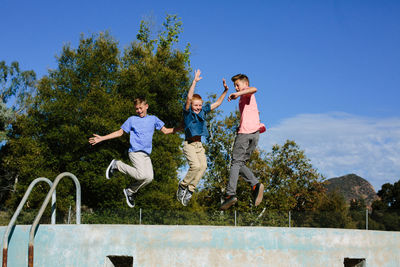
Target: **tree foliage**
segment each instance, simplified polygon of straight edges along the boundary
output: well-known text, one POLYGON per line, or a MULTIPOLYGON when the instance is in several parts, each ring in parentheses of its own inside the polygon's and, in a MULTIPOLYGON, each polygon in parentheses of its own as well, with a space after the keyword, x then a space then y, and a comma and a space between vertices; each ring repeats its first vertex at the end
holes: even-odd
MULTIPOLYGON (((6 65, 5 61, 0 61, 0 149, 1 149, 0 153, 1 157, 6 150, 4 146, 8 139, 8 135, 12 126, 17 116, 23 114, 30 105, 32 97, 35 92, 35 87, 36 75, 34 71, 22 71, 19 66, 19 62, 12 62, 10 66, 6 65)), ((0 201, 2 204, 5 200, 14 189, 14 182, 16 177, 13 177, 8 170, 2 168, 0 171, 0 201)))
MULTIPOLYGON (((248 166, 265 186, 264 200, 259 207, 253 207, 250 186, 241 179, 239 179, 237 194, 239 200, 237 208, 239 212, 253 213, 258 215, 266 209, 271 210, 278 210, 281 212, 286 212, 290 210, 311 210, 316 208, 318 204, 318 200, 324 195, 323 178, 312 166, 307 158, 294 141, 287 141, 283 146, 275 145, 269 153, 262 151, 256 149, 249 161, 248 166)), ((202 192, 202 203, 211 209, 218 208, 225 191, 224 191, 228 181, 231 158, 231 152, 237 129, 240 114, 237 111, 221 119, 217 116, 212 117, 209 123, 210 127, 211 136, 207 143, 207 153, 209 161, 209 170, 205 178, 204 187, 204 192, 202 192)))
MULTIPOLYGON (((102 143, 94 147, 89 145, 88 138, 94 133, 104 135, 118 129, 129 116, 135 115, 133 99, 142 95, 147 98, 149 105, 149 113, 157 116, 166 123, 167 128, 175 126, 181 122, 181 97, 188 87, 189 75, 188 50, 175 49, 182 22, 175 16, 167 16, 167 22, 156 40, 150 40, 151 29, 142 21, 137 39, 121 53, 117 41, 108 33, 94 34, 88 37, 81 36, 78 47, 64 46, 57 59, 58 65, 56 69, 52 70, 37 83, 37 95, 24 116, 20 116, 13 125, 9 142, 3 151, 2 168, 8 169, 14 177, 18 177, 17 192, 8 201, 8 205, 15 206, 31 181, 38 177, 47 177, 52 179, 61 172, 68 171, 76 175, 80 181, 82 188, 83 204, 93 209, 121 208, 125 206, 122 189, 131 182, 129 178, 121 175, 109 181, 104 179, 104 171, 110 161, 115 157, 129 163, 127 152, 129 142, 127 137, 102 143)), ((171 193, 177 185, 177 171, 182 162, 180 148, 181 138, 177 135, 164 135, 156 132, 153 141, 153 151, 151 155, 155 173, 155 181, 143 191, 137 201, 145 206, 154 206, 162 204, 169 208, 176 205, 171 193)), ((57 208, 64 213, 74 202, 75 189, 72 182, 66 179, 61 181, 57 189, 57 208)), ((29 200, 30 207, 36 207, 43 201, 46 190, 37 190, 29 200)))
POLYGON ((323 176, 314 169, 305 154, 294 141, 287 140, 282 146, 278 145, 274 145, 271 152, 267 154, 266 160, 269 167, 266 195, 265 195, 269 208, 285 211, 293 210, 298 211, 315 210, 319 203, 320 198, 324 195, 325 189, 323 185, 323 176))
POLYGON ((371 218, 375 221, 377 225, 377 229, 396 231, 400 231, 400 180, 393 184, 387 183, 383 184, 381 189, 377 193, 380 199, 373 202, 372 207, 372 211, 371 218))
POLYGON ((31 98, 35 91, 35 87, 36 75, 34 71, 22 71, 19 66, 19 62, 12 62, 10 66, 6 65, 5 61, 0 61, 0 142, 6 141, 7 130, 17 115, 23 113, 27 108, 31 102, 31 98))
MULTIPOLYGON (((104 135, 117 130, 126 119, 135 113, 133 101, 137 97, 145 97, 149 104, 149 112, 164 121, 167 127, 178 126, 182 120, 182 108, 187 90, 190 85, 190 44, 179 50, 179 37, 182 31, 182 23, 175 15, 168 15, 159 34, 153 34, 148 21, 142 21, 135 40, 121 52, 118 42, 107 32, 81 38, 76 48, 65 44, 57 58, 57 67, 37 82, 34 71, 21 71, 16 61, 9 66, 0 61, 0 111, 2 142, 6 133, 8 138, 0 148, 1 161, 0 176, 0 201, 11 209, 15 208, 31 181, 39 176, 54 179, 59 173, 67 171, 76 175, 81 183, 84 218, 89 223, 139 223, 138 210, 127 208, 122 189, 132 182, 129 177, 118 174, 110 180, 104 178, 105 168, 114 157, 129 163, 127 151, 129 144, 128 136, 101 143, 93 147, 89 145, 88 138, 94 133, 104 135), (11 194, 3 194, 15 189, 11 194)), ((271 151, 255 150, 247 164, 265 186, 264 201, 257 207, 253 206, 251 191, 248 184, 239 178, 237 193, 239 201, 235 208, 239 225, 261 225, 286 226, 288 222, 288 213, 292 211, 292 225, 318 227, 364 228, 365 203, 357 201, 348 206, 338 193, 325 194, 324 177, 314 168, 305 154, 295 142, 289 140, 282 144, 273 146, 271 151)), ((178 135, 166 135, 156 132, 153 139, 153 151, 151 155, 154 169, 154 181, 141 190, 137 198, 138 208, 142 208, 145 221, 151 224, 197 224, 234 225, 233 209, 222 213, 218 210, 228 182, 232 148, 236 134, 240 115, 238 110, 224 117, 221 110, 213 110, 208 119, 210 136, 205 144, 208 161, 208 170, 188 207, 183 207, 175 198, 178 181, 178 170, 183 164, 181 148, 182 138, 178 135)), ((393 184, 384 184, 378 194, 381 199, 373 203, 369 229, 399 230, 400 220, 400 181, 393 184)), ((75 189, 72 181, 64 178, 57 189, 57 207, 59 216, 66 215, 69 207, 75 205, 75 189)), ((40 206, 48 190, 48 185, 38 185, 27 202, 28 211, 21 215, 25 223, 31 223, 36 209, 40 206)), ((216 96, 212 95, 209 100, 214 101, 216 96)))

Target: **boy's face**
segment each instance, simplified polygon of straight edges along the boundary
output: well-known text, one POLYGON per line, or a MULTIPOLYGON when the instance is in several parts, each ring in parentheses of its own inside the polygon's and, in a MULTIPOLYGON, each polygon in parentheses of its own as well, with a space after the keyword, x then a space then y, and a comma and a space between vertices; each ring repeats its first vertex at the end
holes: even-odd
POLYGON ((235 81, 234 84, 236 91, 238 92, 247 88, 248 88, 248 82, 245 80, 244 80, 239 79, 235 81))
POLYGON ((198 99, 194 99, 196 100, 192 100, 191 105, 193 111, 197 114, 202 110, 202 107, 203 101, 198 99))
POLYGON ((145 117, 147 114, 148 104, 140 103, 135 106, 135 110, 138 116, 143 117, 145 117))

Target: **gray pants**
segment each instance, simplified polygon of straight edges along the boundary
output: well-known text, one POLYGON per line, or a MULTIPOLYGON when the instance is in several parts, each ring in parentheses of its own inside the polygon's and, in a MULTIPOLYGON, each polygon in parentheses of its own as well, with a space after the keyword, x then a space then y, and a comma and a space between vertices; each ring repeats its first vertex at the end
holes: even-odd
POLYGON ((244 179, 247 182, 252 186, 256 185, 258 183, 258 179, 254 175, 252 172, 245 164, 250 158, 251 155, 258 143, 259 137, 259 131, 251 134, 238 134, 236 137, 233 149, 229 180, 226 190, 226 195, 236 195, 237 184, 238 180, 240 174, 244 179))
POLYGON ((153 173, 153 168, 150 156, 143 152, 129 152, 129 156, 132 166, 124 163, 121 161, 116 161, 116 165, 119 171, 130 176, 134 178, 134 183, 130 185, 130 189, 132 193, 136 193, 140 188, 152 182, 154 174, 153 173))

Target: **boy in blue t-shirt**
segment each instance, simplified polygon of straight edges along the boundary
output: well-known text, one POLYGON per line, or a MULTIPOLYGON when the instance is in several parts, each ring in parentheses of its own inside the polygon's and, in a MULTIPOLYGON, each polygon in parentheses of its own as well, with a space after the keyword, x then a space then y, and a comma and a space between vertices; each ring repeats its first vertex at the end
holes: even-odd
POLYGON ((195 71, 195 77, 189 90, 183 112, 185 127, 185 139, 183 148, 183 152, 189 164, 189 169, 184 179, 179 184, 176 195, 178 200, 185 206, 187 206, 197 185, 204 173, 207 167, 207 161, 204 149, 201 142, 201 136, 207 137, 208 133, 206 123, 206 115, 212 110, 220 106, 227 93, 228 89, 224 79, 223 80, 224 91, 215 103, 203 105, 203 101, 200 95, 194 93, 197 82, 202 79, 200 70, 195 71))
POLYGON ((121 137, 124 132, 130 134, 130 141, 129 156, 132 166, 124 163, 121 161, 113 159, 106 170, 106 178, 110 179, 114 172, 117 170, 134 178, 135 182, 130 187, 123 190, 128 206, 132 208, 135 206, 135 195, 139 189, 148 184, 153 180, 153 166, 149 155, 150 155, 152 148, 152 139, 155 129, 159 130, 165 134, 175 133, 177 130, 173 128, 166 128, 163 122, 154 115, 147 115, 148 105, 146 100, 142 98, 138 98, 134 100, 135 110, 138 116, 131 116, 124 122, 120 129, 105 136, 94 134, 94 137, 89 138, 89 143, 94 145, 103 141, 115 138, 121 137))

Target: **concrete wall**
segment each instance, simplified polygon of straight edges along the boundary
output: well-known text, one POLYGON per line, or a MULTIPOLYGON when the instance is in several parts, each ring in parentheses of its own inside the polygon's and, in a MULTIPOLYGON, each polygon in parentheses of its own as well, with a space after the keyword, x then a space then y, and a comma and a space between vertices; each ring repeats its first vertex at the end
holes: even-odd
MULTIPOLYGON (((34 266, 43 266, 47 267, 58 266, 102 266, 114 266, 106 256, 110 255, 129 256, 133 257, 133 266, 221 266, 225 267, 238 266, 325 266, 343 266, 344 258, 366 258, 366 266, 400 266, 400 232, 392 232, 357 230, 300 228, 251 227, 175 226, 125 225, 40 225, 35 237, 34 248, 34 266)), ((8 263, 9 267, 27 266, 29 234, 30 226, 18 225, 14 230, 9 242, 8 263)), ((5 227, 0 227, 0 237, 4 236, 5 227)))

